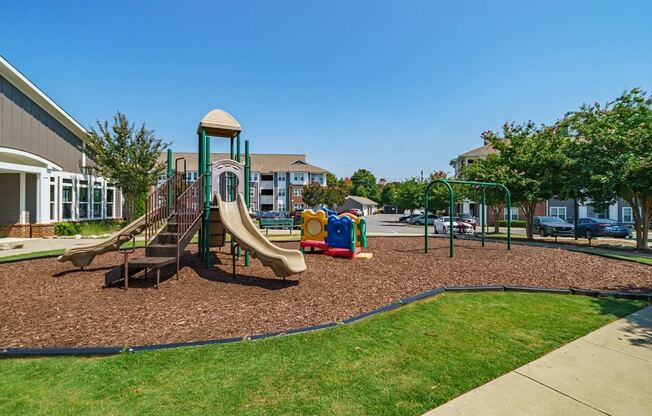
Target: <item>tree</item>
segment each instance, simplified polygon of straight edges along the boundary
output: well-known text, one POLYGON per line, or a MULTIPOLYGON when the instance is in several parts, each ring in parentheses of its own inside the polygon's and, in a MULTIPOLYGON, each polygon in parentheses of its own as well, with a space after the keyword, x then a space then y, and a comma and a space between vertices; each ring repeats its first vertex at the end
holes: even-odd
MULTIPOLYGON (((470 181, 507 183, 507 174, 504 167, 500 163, 499 155, 491 154, 484 159, 475 160, 472 164, 463 165, 459 175, 461 179, 470 181)), ((492 187, 485 190, 486 202, 488 209, 492 214, 494 222, 494 232, 499 232, 499 228, 500 214, 506 206, 506 199, 505 192, 501 189, 492 187)), ((476 201, 480 201, 479 192, 474 192, 472 199, 476 201)))
POLYGON ((323 203, 324 195, 324 189, 319 183, 313 182, 303 187, 302 196, 303 201, 308 207, 313 208, 317 206, 318 204, 323 203))
POLYGON ((109 126, 109 121, 97 122, 96 128, 91 128, 87 136, 86 144, 97 165, 98 173, 106 178, 120 188, 124 197, 127 222, 133 221, 139 199, 146 195, 148 187, 156 183, 165 166, 164 162, 159 162, 159 157, 163 149, 167 146, 160 138, 155 138, 153 130, 148 130, 144 123, 140 128, 136 129, 134 124, 130 124, 126 116, 118 111, 114 117, 113 125, 109 126))
POLYGON ((332 186, 327 186, 324 192, 322 202, 327 206, 334 209, 337 206, 341 206, 345 201, 347 194, 343 187, 336 185, 332 186))
POLYGON ((357 196, 364 197, 368 197, 367 188, 366 189, 363 185, 359 185, 355 188, 354 193, 357 196))
POLYGON ((506 123, 503 127, 502 137, 492 131, 486 131, 482 135, 497 151, 497 162, 504 170, 506 174, 504 183, 511 191, 513 204, 522 208, 525 214, 527 222, 527 236, 530 240, 533 236, 533 220, 537 204, 554 196, 556 190, 562 187, 563 177, 558 174, 563 168, 563 163, 565 159, 562 154, 561 139, 555 128, 543 125, 538 127, 532 122, 522 124, 506 123))
POLYGON ((398 192, 399 184, 392 182, 385 184, 382 188, 380 195, 380 204, 384 206, 391 205, 396 205, 398 200, 398 192))
POLYGON ((416 178, 411 178, 401 183, 398 188, 398 202, 400 207, 405 210, 406 209, 411 211, 423 207, 423 194, 425 187, 425 183, 416 178))
POLYGON ((371 199, 377 202, 380 198, 380 195, 378 187, 375 176, 368 170, 364 169, 357 169, 351 177, 351 181, 353 186, 354 194, 358 196, 363 196, 371 199), (362 189, 364 189, 364 195, 357 194, 362 189))
POLYGON ((652 215, 652 98, 638 87, 625 92, 615 100, 606 104, 583 105, 578 111, 568 114, 566 118, 581 160, 578 166, 580 170, 584 191, 594 205, 605 206, 620 198, 628 202, 632 208, 637 239, 637 248, 647 248, 650 222, 652 215))

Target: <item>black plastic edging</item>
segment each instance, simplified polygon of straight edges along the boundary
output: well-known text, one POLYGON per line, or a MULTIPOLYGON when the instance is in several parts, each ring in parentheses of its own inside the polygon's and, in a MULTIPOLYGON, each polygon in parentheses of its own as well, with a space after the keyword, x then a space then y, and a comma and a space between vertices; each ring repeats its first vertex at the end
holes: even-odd
POLYGON ((399 302, 393 303, 361 314, 348 318, 342 321, 343 324, 347 324, 358 321, 362 319, 376 315, 380 313, 395 309, 403 305, 399 302))
MULTIPOLYGON (((42 348, 8 348, 0 351, 0 358, 36 357, 53 356, 87 356, 112 355, 129 352, 149 351, 184 347, 214 345, 240 342, 246 340, 259 340, 277 336, 297 334, 335 327, 338 323, 330 322, 312 326, 250 336, 199 341, 195 341, 126 347, 76 347, 58 348, 54 347, 42 348)), ((385 312, 395 309, 418 300, 438 295, 447 291, 455 292, 517 291, 515 292, 562 294, 568 294, 584 296, 609 296, 634 300, 645 300, 652 303, 652 292, 642 293, 581 289, 544 288, 516 286, 487 285, 489 286, 461 286, 439 287, 404 298, 399 301, 343 320, 340 324, 349 324, 385 312)))
POLYGON ((333 322, 311 326, 298 328, 285 331, 284 334, 287 335, 297 334, 316 331, 337 326, 337 323, 333 322))
POLYGON ((440 287, 438 288, 432 289, 421 293, 403 298, 399 302, 404 305, 412 302, 430 297, 435 296, 445 291, 445 288, 440 287))
POLYGON ((505 287, 502 285, 489 285, 487 286, 446 286, 444 289, 451 292, 478 292, 499 291, 504 291, 505 287))
POLYGON ((572 291, 570 289, 550 288, 529 287, 523 286, 504 286, 504 290, 507 291, 523 292, 542 293, 565 294, 572 294, 572 291))
POLYGON ((75 347, 61 348, 53 347, 51 348, 10 348, 0 351, 0 358, 16 357, 14 358, 23 357, 56 356, 86 356, 109 355, 118 354, 126 350, 122 347, 75 347))
POLYGON ((243 340, 243 337, 235 337, 233 338, 229 338, 209 340, 199 341, 195 341, 172 343, 149 345, 144 345, 131 347, 127 349, 127 352, 149 351, 185 347, 204 346, 208 345, 223 344, 238 342, 243 340))

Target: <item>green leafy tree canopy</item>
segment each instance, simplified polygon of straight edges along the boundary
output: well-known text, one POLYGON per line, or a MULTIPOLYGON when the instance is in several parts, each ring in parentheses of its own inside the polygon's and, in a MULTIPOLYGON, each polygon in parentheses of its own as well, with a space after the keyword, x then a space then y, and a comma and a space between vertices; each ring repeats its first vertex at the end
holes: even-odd
POLYGON ((121 189, 125 201, 127 221, 131 222, 137 210, 138 201, 147 193, 148 187, 156 183, 160 174, 164 171, 164 163, 159 161, 159 156, 166 146, 160 138, 155 137, 154 131, 146 128, 145 123, 137 129, 134 124, 129 122, 124 113, 117 112, 110 127, 108 121, 96 122, 97 126, 90 129, 88 133, 86 143, 95 163, 98 172, 121 189))

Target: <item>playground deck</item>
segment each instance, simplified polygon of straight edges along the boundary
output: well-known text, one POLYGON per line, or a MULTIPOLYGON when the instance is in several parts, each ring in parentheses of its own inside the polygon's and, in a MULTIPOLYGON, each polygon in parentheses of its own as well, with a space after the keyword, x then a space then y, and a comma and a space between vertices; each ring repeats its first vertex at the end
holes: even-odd
MULTIPOLYGON (((274 277, 273 271, 254 259, 248 269, 238 265, 238 278, 231 278, 231 258, 226 251, 214 253, 216 260, 212 269, 205 269, 196 255, 185 255, 179 280, 171 279, 154 290, 155 275, 148 280, 136 278, 130 279, 130 291, 118 287, 103 288, 104 272, 122 262, 121 254, 111 253, 100 256, 83 272, 50 258, 3 265, 0 271, 0 347, 81 346, 135 345, 223 338, 277 331, 340 320, 437 286, 502 284, 547 287, 573 287, 599 289, 652 290, 652 267, 557 249, 519 246, 507 252, 502 244, 488 243, 484 249, 475 241, 456 241, 455 258, 448 258, 448 240, 439 238, 431 238, 429 255, 423 255, 423 240, 419 238, 369 238, 369 251, 375 255, 369 260, 337 259, 318 254, 305 254, 307 271, 285 281, 274 277)), ((287 248, 298 248, 297 242, 280 244, 287 248)), ((189 250, 196 253, 197 245, 189 245, 189 250)))

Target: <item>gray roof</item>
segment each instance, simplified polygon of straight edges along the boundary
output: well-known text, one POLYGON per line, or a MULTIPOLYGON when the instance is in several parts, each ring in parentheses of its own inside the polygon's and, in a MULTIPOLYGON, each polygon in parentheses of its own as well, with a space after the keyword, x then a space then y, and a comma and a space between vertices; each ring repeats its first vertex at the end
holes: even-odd
POLYGON ((359 203, 359 204, 366 205, 373 205, 377 207, 378 203, 370 199, 365 197, 355 196, 347 196, 346 199, 349 199, 359 203))
MULTIPOLYGON (((305 154, 275 154, 251 153, 251 171, 266 173, 279 172, 298 172, 321 173, 328 173, 328 170, 307 163, 305 154)), ((173 152, 173 160, 181 157, 185 158, 188 171, 197 171, 197 159, 198 157, 196 152, 173 152)), ((227 153, 211 153, 211 161, 215 161, 223 159, 227 159, 231 156, 227 153)), ((162 153, 158 160, 166 161, 166 154, 162 153)))
POLYGON ((458 157, 479 157, 488 156, 488 155, 496 152, 496 151, 491 144, 487 144, 480 147, 473 149, 462 154, 458 157))

